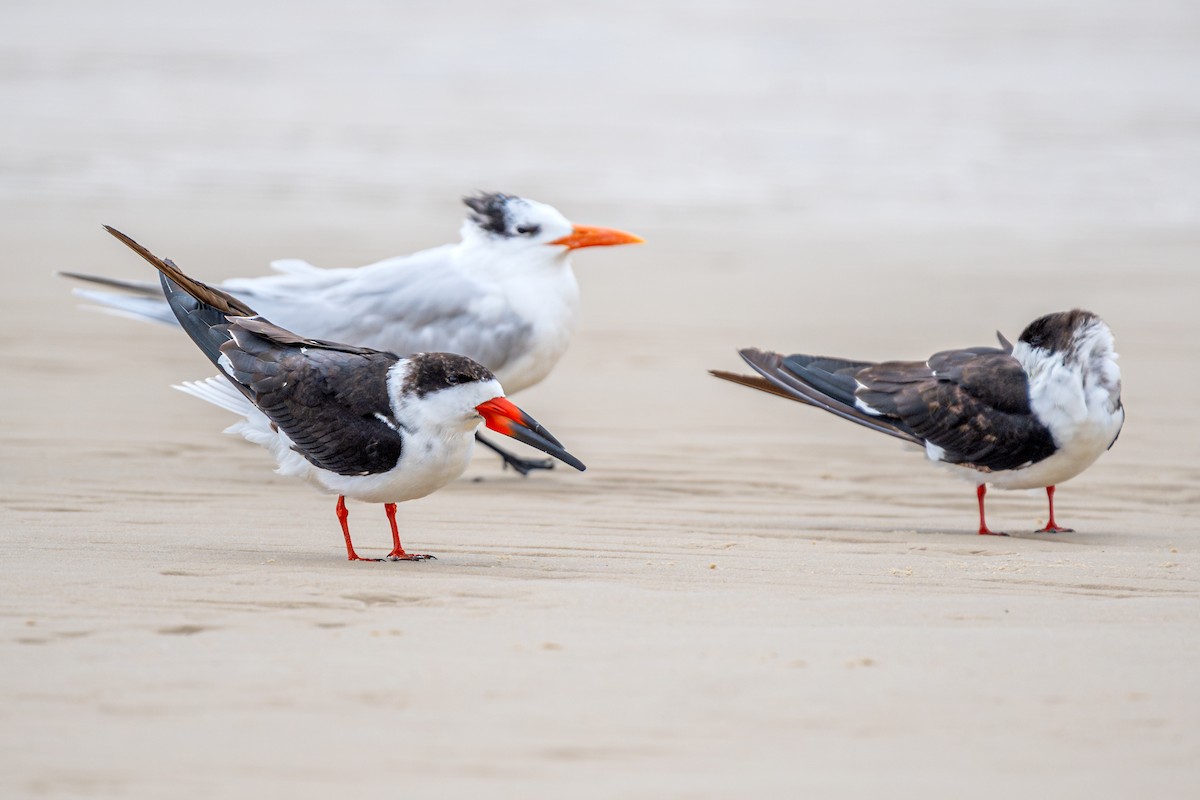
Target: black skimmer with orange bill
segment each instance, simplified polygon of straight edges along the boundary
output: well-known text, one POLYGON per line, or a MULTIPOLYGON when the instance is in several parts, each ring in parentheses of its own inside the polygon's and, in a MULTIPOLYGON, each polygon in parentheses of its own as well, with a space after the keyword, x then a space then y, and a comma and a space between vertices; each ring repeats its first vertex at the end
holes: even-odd
POLYGON ((277 460, 279 474, 301 478, 338 498, 336 509, 350 560, 384 560, 359 558, 351 541, 345 497, 384 505, 394 541, 388 560, 422 560, 430 557, 406 552, 401 544, 395 517, 397 503, 426 496, 462 474, 466 470, 479 424, 541 450, 581 471, 585 467, 534 419, 506 399, 500 383, 489 370, 466 356, 439 352, 405 355, 304 337, 271 323, 233 295, 190 278, 169 260, 162 260, 119 231, 106 229, 159 270, 163 293, 179 324, 223 375, 183 385, 182 390, 240 415, 243 419, 228 429, 268 449, 277 460))

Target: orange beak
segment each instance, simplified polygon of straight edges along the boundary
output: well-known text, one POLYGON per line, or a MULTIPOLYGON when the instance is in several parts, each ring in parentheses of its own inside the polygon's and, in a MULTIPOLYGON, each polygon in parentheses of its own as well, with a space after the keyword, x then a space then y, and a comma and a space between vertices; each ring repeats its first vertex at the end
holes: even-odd
POLYGON ((581 471, 585 469, 583 463, 566 451, 558 440, 535 420, 504 397, 498 397, 476 406, 477 412, 483 417, 488 428, 542 451, 581 471))
POLYGON ((572 233, 549 244, 563 246, 570 250, 586 247, 643 243, 644 239, 633 234, 614 229, 592 226, 574 225, 572 233))

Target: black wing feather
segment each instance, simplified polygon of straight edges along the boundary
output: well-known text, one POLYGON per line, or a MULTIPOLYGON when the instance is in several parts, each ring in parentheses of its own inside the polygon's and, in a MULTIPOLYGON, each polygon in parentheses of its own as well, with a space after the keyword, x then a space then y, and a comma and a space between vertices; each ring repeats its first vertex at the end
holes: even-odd
POLYGON ((395 428, 387 386, 388 371, 399 360, 395 354, 301 337, 260 317, 241 300, 189 277, 170 261, 159 258, 125 235, 108 227, 109 231, 159 270, 164 294, 184 330, 227 378, 292 440, 295 450, 316 466, 342 475, 365 475, 388 471, 398 463, 402 449, 402 436, 395 428))
MULTIPOLYGON (((1029 404, 1027 377, 1019 363, 1003 350, 990 346, 937 352, 926 362, 867 362, 808 355, 787 356, 750 349, 739 351, 745 360, 768 381, 773 390, 872 429, 922 446, 927 442, 944 449, 946 461, 986 471, 1013 469, 1045 459, 1056 450, 1051 434, 1033 415, 1029 404), (859 405, 864 404, 878 414, 868 413, 859 405)), ((753 378, 736 381, 763 390, 753 378)))
POLYGON ((738 352, 763 377, 801 402, 815 406, 874 430, 917 444, 923 443, 896 421, 870 415, 851 404, 847 404, 812 387, 783 365, 784 357, 778 354, 749 348, 738 352))
POLYGON ((919 437, 945 450, 944 460, 987 471, 1015 469, 1051 456, 1056 450, 1051 433, 1034 416, 1029 405, 1027 376, 1016 360, 994 347, 936 353, 926 364, 894 362, 885 369, 868 368, 857 375, 864 387, 858 396, 869 405, 897 417, 919 437))
POLYGON ((256 321, 233 319, 231 340, 221 347, 231 366, 229 377, 245 388, 257 407, 283 430, 306 459, 321 468, 343 475, 377 474, 395 467, 402 453, 402 439, 394 424, 387 388, 388 373, 398 360, 393 354, 356 348, 357 352, 303 345, 281 345, 242 324, 256 321))

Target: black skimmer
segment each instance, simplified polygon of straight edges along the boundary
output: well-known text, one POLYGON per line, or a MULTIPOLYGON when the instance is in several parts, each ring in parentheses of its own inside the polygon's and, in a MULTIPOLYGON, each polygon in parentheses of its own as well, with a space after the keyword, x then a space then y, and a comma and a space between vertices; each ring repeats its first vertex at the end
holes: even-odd
POLYGON ((1119 369, 1111 331, 1099 317, 1082 309, 1044 315, 1027 326, 1014 347, 998 332, 1001 348, 979 347, 938 352, 923 362, 869 362, 798 354, 787 356, 750 348, 738 352, 759 376, 712 371, 715 376, 817 407, 866 427, 923 447, 930 460, 977 484, 981 534, 993 534, 985 522, 984 499, 987 484, 1006 489, 1046 488, 1049 505, 1049 521, 1039 532, 1066 532, 1054 521, 1054 487, 1084 471, 1116 441, 1124 420, 1119 369))
MULTIPOLYGON (((296 259, 272 262, 276 275, 229 280, 216 287, 237 296, 278 325, 315 337, 397 353, 441 351, 463 354, 487 367, 512 394, 542 381, 565 352, 579 320, 579 288, 568 255, 579 248, 639 243, 643 239, 619 230, 573 224, 552 206, 512 195, 489 193, 463 199, 470 212, 461 229, 462 241, 356 268, 322 269, 296 259)), ((156 282, 124 281, 65 271, 66 276, 119 289, 122 293, 77 289, 75 293, 119 313, 174 324, 175 318, 156 282)), ((553 461, 520 459, 480 437, 481 442, 501 455, 505 464, 526 475, 533 468, 550 468, 553 461)))
POLYGON ((350 560, 364 560, 355 553, 348 526, 345 497, 384 505, 394 541, 388 560, 420 560, 430 557, 408 553, 402 547, 395 518, 396 504, 428 495, 462 474, 467 466, 479 424, 545 452, 582 471, 585 467, 535 420, 505 398, 501 384, 489 370, 465 356, 438 352, 419 353, 402 357, 387 352, 303 337, 270 322, 236 297, 190 278, 169 260, 162 260, 125 235, 106 226, 107 230, 158 269, 165 298, 182 328, 224 375, 178 387, 191 394, 244 417, 228 430, 268 449, 277 461, 279 474, 302 478, 338 498, 336 509, 350 560))

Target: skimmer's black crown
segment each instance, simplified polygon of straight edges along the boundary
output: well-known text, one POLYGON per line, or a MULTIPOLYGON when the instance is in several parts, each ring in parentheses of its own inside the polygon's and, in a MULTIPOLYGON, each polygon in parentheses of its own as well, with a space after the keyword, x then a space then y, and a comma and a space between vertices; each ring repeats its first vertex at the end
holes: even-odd
POLYGON ((494 376, 489 370, 473 360, 464 356, 448 353, 435 352, 431 353, 419 353, 408 357, 409 368, 402 391, 415 393, 418 398, 454 385, 493 380, 494 376))

